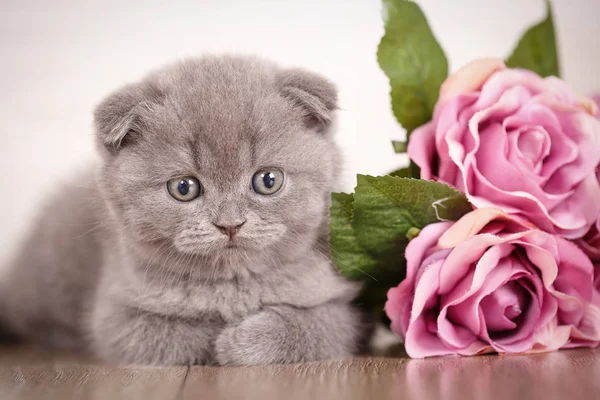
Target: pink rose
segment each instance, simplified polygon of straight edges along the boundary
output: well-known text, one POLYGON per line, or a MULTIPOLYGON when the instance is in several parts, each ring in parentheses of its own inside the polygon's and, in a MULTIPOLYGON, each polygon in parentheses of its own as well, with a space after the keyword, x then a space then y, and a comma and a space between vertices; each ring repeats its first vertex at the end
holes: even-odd
POLYGON ((527 70, 507 69, 501 60, 485 59, 469 64, 447 79, 442 88, 432 121, 415 130, 411 136, 408 148, 409 157, 421 168, 421 178, 439 180, 452 185, 464 192, 476 208, 498 207, 512 214, 528 218, 543 230, 573 239, 582 237, 595 222, 600 212, 600 185, 593 172, 600 161, 600 122, 589 114, 598 110, 590 99, 577 99, 566 83, 555 77, 543 78, 527 70))
POLYGON ((598 118, 600 118, 600 93, 599 93, 591 95, 588 99, 589 99, 593 104, 591 108, 591 114, 597 117, 598 118))
MULTIPOLYGON (((581 248, 590 258, 592 262, 596 263, 600 266, 600 216, 599 216, 588 232, 582 238, 577 240, 576 242, 581 248)), ((600 182, 600 169, 598 172, 598 179, 600 182)))
POLYGON ((406 249, 407 277, 398 287, 389 290, 385 311, 392 322, 391 329, 404 338, 407 353, 414 358, 454 354, 471 355, 490 352, 509 353, 548 351, 561 348, 594 347, 600 343, 600 294, 592 285, 593 267, 588 257, 573 243, 558 236, 549 234, 497 209, 487 208, 473 211, 456 222, 440 222, 425 227, 406 249))
MULTIPOLYGON (((583 238, 577 240, 577 242, 580 247, 590 258, 595 265, 595 287, 600 290, 600 214, 595 222, 583 238)), ((587 99, 583 100, 590 112, 600 119, 600 94, 596 94, 587 99)), ((598 181, 600 182, 600 164, 596 168, 596 176, 598 181)))

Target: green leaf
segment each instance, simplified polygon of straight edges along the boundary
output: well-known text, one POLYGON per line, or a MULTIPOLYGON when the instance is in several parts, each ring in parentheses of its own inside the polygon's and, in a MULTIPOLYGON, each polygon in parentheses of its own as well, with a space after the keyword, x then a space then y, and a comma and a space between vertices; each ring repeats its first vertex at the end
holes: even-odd
POLYGON ((353 230, 352 225, 354 197, 352 194, 338 193, 332 193, 332 202, 330 210, 330 243, 332 256, 339 271, 346 277, 350 279, 362 279, 369 275, 365 270, 371 270, 377 263, 371 256, 364 251, 358 242, 353 230))
POLYGON ((380 42, 377 53, 379 65, 388 77, 391 85, 391 96, 393 113, 399 122, 407 131, 407 141, 409 132, 431 120, 435 103, 436 103, 441 85, 448 74, 448 65, 446 57, 442 49, 436 40, 423 13, 415 3, 405 0, 383 0, 385 16, 385 33, 380 42))
POLYGON ((415 163, 411 161, 408 167, 402 168, 389 173, 388 175, 399 177, 408 178, 413 178, 418 179, 420 176, 420 169, 415 163))
POLYGON ((399 169, 390 173, 389 175, 399 177, 408 178, 412 178, 412 171, 410 167, 404 167, 406 168, 399 169))
POLYGON ((412 177, 417 179, 420 178, 420 167, 415 163, 411 160, 409 168, 410 168, 412 177))
POLYGON ((406 153, 407 149, 407 143, 405 142, 396 141, 392 141, 392 143, 395 153, 406 153))
POLYGON ((414 233, 414 228, 420 229, 432 223, 449 220, 456 220, 473 209, 462 193, 444 184, 432 181, 386 176, 375 177, 362 175, 358 175, 354 199, 354 213, 352 221, 352 226, 361 248, 377 257, 386 257, 400 246, 406 243, 409 232, 414 233))
POLYGON ((375 257, 361 247, 355 235, 351 224, 352 220, 354 199, 352 194, 333 193, 330 211, 330 242, 332 255, 336 266, 342 275, 349 279, 363 281, 363 286, 354 303, 363 308, 380 314, 386 299, 386 294, 390 287, 397 286, 406 275, 404 254, 406 243, 401 243, 386 254, 375 257))
POLYGON ((424 226, 442 219, 456 220, 471 209, 470 205, 461 193, 445 185, 431 181, 411 179, 390 176, 376 177, 359 175, 355 194, 333 193, 330 211, 330 242, 333 259, 338 270, 349 279, 362 281, 362 289, 354 303, 365 309, 381 315, 389 288, 396 286, 406 277, 406 261, 404 255, 407 244, 424 226))
POLYGON ((557 47, 551 5, 550 1, 546 1, 547 5, 547 15, 545 19, 538 24, 528 29, 519 41, 516 47, 506 61, 506 66, 514 68, 522 68, 531 70, 543 77, 550 76, 560 76, 560 70, 557 52, 557 47))
POLYGON ((361 307, 362 309, 371 311, 376 314, 382 312, 385 303, 387 299, 387 293, 391 287, 397 286, 404 277, 404 275, 398 274, 398 279, 396 283, 388 282, 384 284, 372 280, 370 281, 364 281, 363 285, 357 297, 354 301, 354 305, 361 307))

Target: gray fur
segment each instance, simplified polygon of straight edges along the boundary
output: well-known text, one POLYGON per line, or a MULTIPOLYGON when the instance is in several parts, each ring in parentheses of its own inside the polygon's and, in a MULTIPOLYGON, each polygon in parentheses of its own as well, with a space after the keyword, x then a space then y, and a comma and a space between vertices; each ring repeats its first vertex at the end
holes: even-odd
POLYGON ((341 357, 357 352, 366 334, 360 316, 350 305, 357 288, 337 275, 324 249, 330 189, 335 181, 340 160, 332 135, 337 98, 335 87, 322 77, 303 70, 286 70, 259 58, 217 56, 183 61, 152 73, 142 81, 124 87, 109 96, 96 108, 95 119, 101 164, 61 188, 42 211, 18 253, 0 281, 0 322, 17 334, 48 345, 81 349, 111 362, 161 365, 184 364, 250 364, 287 363, 341 357), (188 175, 196 176, 204 186, 204 195, 188 204, 171 199, 165 186, 168 179, 188 175), (262 167, 278 167, 286 173, 283 189, 271 196, 258 195, 250 189, 251 176, 262 167), (234 239, 242 247, 227 248, 230 239, 213 225, 235 224, 247 220, 234 239))

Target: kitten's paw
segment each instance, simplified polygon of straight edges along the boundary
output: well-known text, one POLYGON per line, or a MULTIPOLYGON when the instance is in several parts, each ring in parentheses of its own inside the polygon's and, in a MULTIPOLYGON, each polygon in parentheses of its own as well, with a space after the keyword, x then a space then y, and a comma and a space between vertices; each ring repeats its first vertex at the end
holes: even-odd
POLYGON ((200 319, 187 319, 147 312, 123 304, 119 302, 110 302, 102 297, 103 302, 98 302, 94 311, 91 328, 92 350, 97 357, 111 363, 121 364, 148 365, 162 366, 199 364, 204 365, 214 363, 214 353, 213 344, 221 326, 208 323, 200 319))
POLYGON ((283 318, 276 313, 265 311, 258 314, 251 316, 238 325, 227 328, 217 338, 215 349, 217 362, 221 365, 257 365, 302 362, 293 350, 294 346, 289 337, 283 318))

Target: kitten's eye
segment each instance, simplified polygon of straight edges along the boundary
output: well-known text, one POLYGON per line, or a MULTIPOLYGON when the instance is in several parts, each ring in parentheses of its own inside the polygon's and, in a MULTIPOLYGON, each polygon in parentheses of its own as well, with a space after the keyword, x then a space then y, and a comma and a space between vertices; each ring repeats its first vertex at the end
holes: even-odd
POLYGON ((202 194, 202 187, 200 183, 196 178, 192 177, 183 177, 179 178, 172 179, 167 182, 167 187, 169 192, 171 196, 177 200, 187 202, 195 199, 202 194))
POLYGON ((282 171, 274 169, 272 170, 262 170, 255 173, 252 179, 252 186, 255 192, 264 195, 268 195, 273 194, 279 190, 282 187, 284 179, 284 175, 282 171))

